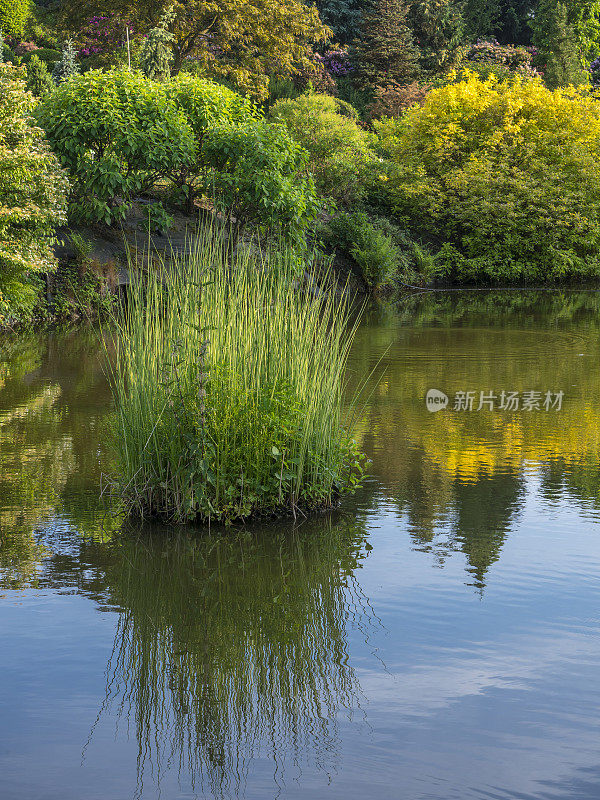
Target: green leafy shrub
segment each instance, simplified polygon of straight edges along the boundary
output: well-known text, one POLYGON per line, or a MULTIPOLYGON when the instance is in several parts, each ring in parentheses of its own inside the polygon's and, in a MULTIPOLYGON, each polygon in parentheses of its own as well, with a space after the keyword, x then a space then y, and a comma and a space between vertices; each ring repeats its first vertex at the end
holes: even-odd
POLYGON ((456 279, 506 281, 546 280, 600 275, 600 103, 592 97, 577 93, 574 89, 551 92, 536 79, 501 82, 493 78, 483 81, 468 72, 463 82, 430 91, 422 108, 410 109, 401 120, 385 120, 377 124, 382 147, 395 165, 387 187, 395 211, 415 227, 447 241, 439 256, 456 279))
POLYGON ((331 220, 326 230, 326 238, 332 246, 340 249, 355 261, 365 282, 370 289, 376 290, 391 286, 394 278, 408 264, 400 249, 389 234, 384 232, 370 220, 365 212, 343 214, 331 220))
POLYGON ((171 178, 177 190, 182 194, 190 209, 198 178, 206 168, 203 153, 203 142, 207 132, 213 125, 240 123, 259 116, 257 110, 253 103, 225 86, 184 73, 180 73, 165 84, 165 88, 168 96, 185 116, 194 134, 196 146, 193 159, 179 165, 172 173, 171 178))
POLYGON ((39 118, 55 151, 72 176, 73 182, 70 210, 73 219, 110 224, 116 220, 124 218, 134 197, 150 188, 158 179, 169 175, 181 164, 193 160, 196 150, 193 133, 184 115, 170 99, 163 85, 149 80, 140 74, 125 70, 106 72, 93 70, 63 83, 42 101, 38 109, 39 118))
POLYGON ((0 28, 5 36, 20 40, 24 33, 27 21, 31 12, 31 7, 30 0, 0 0, 0 28))
POLYGON ((333 506, 340 494, 353 488, 361 473, 362 460, 342 424, 342 397, 345 363, 355 327, 350 321, 349 302, 329 292, 304 292, 295 279, 294 252, 284 247, 276 270, 263 260, 256 249, 232 248, 220 230, 210 227, 200 231, 192 250, 178 259, 173 270, 149 270, 145 280, 134 270, 125 316, 117 319, 116 360, 111 380, 117 413, 113 440, 120 471, 115 487, 130 512, 140 516, 157 516, 170 521, 228 521, 253 515, 333 506))
POLYGON ((286 126, 291 135, 309 152, 309 164, 317 190, 321 195, 343 205, 358 201, 365 193, 366 174, 375 159, 369 145, 370 137, 347 113, 346 105, 340 110, 340 103, 329 95, 306 94, 292 100, 279 100, 270 111, 271 119, 286 126))
POLYGON ((35 102, 33 96, 25 90, 25 71, 0 63, 0 318, 28 312, 35 299, 35 291, 26 278, 33 272, 48 272, 55 268, 53 250, 55 226, 65 222, 67 182, 56 158, 49 149, 42 131, 32 123, 31 113, 35 102))
POLYGON ((53 66, 61 57, 61 51, 49 48, 39 48, 34 51, 26 53, 22 56, 22 62, 27 65, 34 56, 41 60, 49 68, 53 66))
POLYGON ((240 228, 252 224, 271 231, 277 230, 287 237, 300 242, 308 225, 316 216, 319 206, 312 178, 307 174, 308 154, 290 135, 284 127, 258 119, 239 124, 215 124, 207 132, 203 143, 204 159, 209 169, 207 176, 207 190, 212 196, 217 206, 240 228))

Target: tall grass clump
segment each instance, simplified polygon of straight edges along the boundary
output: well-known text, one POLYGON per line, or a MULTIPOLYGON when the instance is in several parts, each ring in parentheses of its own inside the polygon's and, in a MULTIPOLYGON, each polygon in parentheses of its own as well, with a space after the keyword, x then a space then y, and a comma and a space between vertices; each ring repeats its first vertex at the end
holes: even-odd
POLYGON ((348 300, 315 290, 314 278, 298 280, 298 256, 282 245, 274 257, 266 258, 255 248, 232 247, 223 232, 210 226, 200 231, 184 255, 174 256, 172 264, 155 266, 133 275, 127 307, 116 321, 116 358, 112 361, 111 380, 116 407, 115 444, 119 474, 114 486, 132 515, 173 521, 225 522, 256 515, 331 507, 342 493, 356 486, 362 470, 362 459, 344 427, 341 412, 344 368, 355 329, 348 300))

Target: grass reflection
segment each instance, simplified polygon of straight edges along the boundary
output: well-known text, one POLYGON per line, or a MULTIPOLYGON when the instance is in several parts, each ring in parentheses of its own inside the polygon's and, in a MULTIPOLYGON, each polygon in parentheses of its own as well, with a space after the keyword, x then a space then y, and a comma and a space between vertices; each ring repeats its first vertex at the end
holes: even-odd
POLYGON ((267 530, 200 537, 183 532, 168 538, 162 530, 149 535, 121 538, 105 577, 111 601, 123 608, 107 673, 107 696, 102 713, 111 708, 134 725, 138 744, 138 793, 150 771, 158 784, 164 771, 172 767, 191 778, 193 788, 208 787, 214 797, 235 794, 241 789, 250 760, 259 757, 272 759, 275 781, 282 782, 286 764, 312 763, 328 771, 335 765, 340 712, 351 713, 360 707, 361 688, 347 657, 348 626, 371 626, 371 612, 353 574, 366 554, 363 525, 328 516, 308 521, 296 531, 267 530))

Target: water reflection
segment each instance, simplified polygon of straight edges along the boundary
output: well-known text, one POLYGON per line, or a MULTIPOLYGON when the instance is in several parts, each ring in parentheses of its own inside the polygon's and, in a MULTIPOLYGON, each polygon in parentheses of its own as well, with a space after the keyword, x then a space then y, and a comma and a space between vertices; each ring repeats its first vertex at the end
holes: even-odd
POLYGON ((406 516, 415 547, 435 553, 439 565, 456 549, 466 554, 471 582, 482 591, 489 568, 499 557, 508 530, 516 523, 525 498, 529 479, 536 473, 542 477, 542 495, 547 501, 565 493, 587 501, 600 495, 600 359, 600 298, 598 293, 526 292, 459 292, 419 295, 371 310, 359 332, 350 367, 350 384, 356 386, 364 376, 374 372, 365 393, 369 398, 366 411, 357 424, 357 436, 373 461, 373 468, 387 495, 406 516), (438 388, 452 397, 459 391, 565 391, 562 411, 481 411, 428 413, 424 400, 428 388, 438 388))
POLYGON ((368 486, 335 515, 312 518, 295 530, 277 521, 246 532, 125 531, 97 500, 101 473, 111 469, 105 445, 110 403, 94 332, 2 338, 0 346, 0 620, 3 679, 0 685, 0 795, 22 800, 43 794, 51 800, 75 800, 91 794, 114 800, 137 796, 209 796, 281 797, 488 798, 597 796, 597 592, 599 568, 600 451, 600 306, 598 294, 454 294, 416 297, 371 310, 361 328, 351 358, 349 380, 355 386, 373 371, 356 433, 374 462, 368 486), (453 394, 456 390, 564 389, 566 399, 561 413, 427 413, 423 397, 432 386, 453 394))
POLYGON ((353 573, 366 555, 364 526, 324 516, 288 533, 278 529, 199 537, 185 532, 170 537, 163 531, 121 537, 105 574, 108 601, 121 609, 112 655, 107 668, 107 695, 100 715, 115 713, 133 727, 138 745, 137 769, 139 795, 149 773, 159 786, 162 774, 172 768, 186 776, 193 790, 209 789, 212 796, 239 795, 252 758, 271 758, 276 785, 284 785, 286 766, 312 764, 329 773, 336 765, 339 715, 360 709, 361 690, 346 649, 348 626, 371 626, 371 612, 353 573))
POLYGON ((103 456, 98 445, 105 430, 106 413, 110 406, 109 394, 103 374, 96 333, 91 329, 52 335, 19 333, 4 335, 0 341, 0 585, 12 589, 37 584, 41 562, 48 552, 45 531, 57 515, 71 519, 80 529, 85 527, 86 509, 96 511, 98 503, 98 487, 103 456))

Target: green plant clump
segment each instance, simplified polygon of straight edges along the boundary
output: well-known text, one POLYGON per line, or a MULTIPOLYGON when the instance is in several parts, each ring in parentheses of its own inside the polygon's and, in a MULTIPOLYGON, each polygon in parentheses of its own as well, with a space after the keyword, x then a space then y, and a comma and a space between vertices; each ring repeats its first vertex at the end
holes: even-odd
POLYGON ((297 98, 277 101, 269 114, 274 121, 284 124, 293 137, 308 151, 310 158, 309 165, 315 180, 315 185, 319 193, 339 204, 345 205, 359 201, 366 194, 366 178, 370 167, 375 159, 370 147, 369 135, 352 119, 342 113, 344 104, 329 95, 306 94, 297 98))
POLYGON ((0 0, 0 28, 4 35, 19 40, 22 38, 25 31, 25 27, 31 12, 31 5, 30 0, 0 0))
POLYGON ((141 74, 122 69, 109 72, 92 70, 60 84, 55 91, 45 97, 38 108, 38 116, 55 151, 72 176, 73 184, 69 215, 76 221, 112 223, 125 217, 134 197, 151 188, 159 179, 167 176, 179 165, 193 159, 196 149, 193 133, 182 111, 170 100, 163 84, 148 80, 141 74))
POLYGON ((355 487, 362 470, 362 459, 342 423, 343 373, 355 326, 349 320, 349 305, 332 293, 315 293, 313 281, 305 292, 294 281, 293 258, 285 249, 273 267, 248 248, 231 250, 220 232, 210 228, 200 232, 188 254, 179 258, 173 267, 158 273, 151 269, 146 279, 133 278, 127 310, 117 324, 116 353, 111 381, 116 407, 115 444, 119 474, 115 487, 129 512, 140 517, 159 517, 169 521, 228 521, 257 515, 334 506, 340 494, 355 487))
POLYGON ((437 257, 453 279, 473 281, 532 282, 600 276, 600 101, 573 88, 551 92, 537 79, 524 80, 517 75, 510 83, 491 77, 484 81, 468 72, 462 82, 430 91, 422 108, 410 109, 401 120, 385 120, 377 124, 381 145, 394 165, 387 185, 393 208, 402 218, 431 237, 445 240, 437 257))
POLYGON ((52 271, 56 266, 53 251, 55 227, 66 221, 66 194, 69 185, 57 159, 50 150, 41 130, 33 124, 31 113, 36 100, 25 89, 25 71, 6 64, 0 64, 0 319, 13 318, 29 311, 35 301, 36 293, 28 277, 33 273, 52 271))
POLYGON ((371 290, 379 290, 391 286, 395 278, 403 266, 403 254, 392 238, 377 227, 363 211, 341 215, 331 220, 325 231, 326 239, 334 246, 338 247, 354 260, 360 271, 362 278, 371 290))

